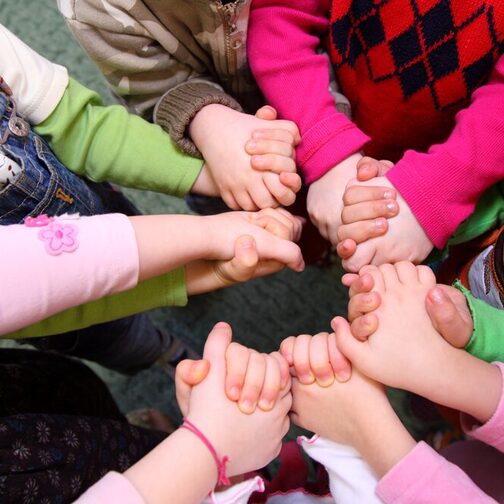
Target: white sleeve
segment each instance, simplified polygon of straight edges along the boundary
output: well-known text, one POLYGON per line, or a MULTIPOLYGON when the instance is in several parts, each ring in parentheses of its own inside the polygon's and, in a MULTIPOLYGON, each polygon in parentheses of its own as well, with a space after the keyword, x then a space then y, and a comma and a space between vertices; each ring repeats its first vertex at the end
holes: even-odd
POLYGON ((378 480, 369 466, 354 448, 327 440, 315 435, 310 439, 302 436, 298 438, 298 442, 310 457, 324 465, 328 473, 330 490, 335 502, 339 504, 377 504, 383 502, 375 493, 378 480))
POLYGON ((45 120, 55 109, 62 97, 68 84, 68 74, 66 68, 51 62, 33 50, 0 23, 0 74, 13 91, 13 95, 18 107, 18 112, 24 116, 29 122, 36 125, 45 120))

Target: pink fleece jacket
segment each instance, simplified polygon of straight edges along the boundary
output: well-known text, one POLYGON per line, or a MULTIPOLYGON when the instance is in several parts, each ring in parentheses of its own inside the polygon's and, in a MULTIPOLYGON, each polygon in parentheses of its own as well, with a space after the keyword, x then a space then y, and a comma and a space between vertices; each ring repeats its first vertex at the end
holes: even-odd
POLYGON ((44 216, 27 220, 27 224, 21 225, 0 226, 0 275, 3 294, 0 298, 0 334, 7 334, 74 306, 134 287, 138 283, 139 265, 138 249, 134 230, 128 218, 120 213, 89 217, 74 216, 51 218, 44 216))
MULTIPOLYGON (((312 183, 345 158, 363 148, 369 137, 343 115, 335 110, 334 101, 328 90, 328 58, 315 52, 329 27, 330 0, 254 0, 251 8, 248 41, 248 53, 251 69, 268 102, 277 109, 281 117, 295 121, 301 130, 302 140, 297 152, 298 163, 303 171, 307 183, 312 183)), ((407 151, 401 160, 388 172, 387 177, 405 199, 428 236, 438 248, 442 248, 461 222, 473 212, 477 201, 484 191, 502 179, 504 172, 504 149, 500 140, 504 135, 504 57, 500 57, 487 84, 473 92, 471 104, 458 113, 452 133, 444 143, 432 146, 427 153, 407 151)))

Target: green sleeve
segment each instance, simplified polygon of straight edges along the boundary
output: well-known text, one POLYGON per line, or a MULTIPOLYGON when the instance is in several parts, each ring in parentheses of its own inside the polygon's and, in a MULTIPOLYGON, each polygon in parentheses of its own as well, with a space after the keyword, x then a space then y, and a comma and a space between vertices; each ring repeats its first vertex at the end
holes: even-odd
POLYGON ((157 125, 152 124, 137 116, 128 113, 124 107, 119 105, 103 106, 98 94, 86 88, 71 78, 69 84, 59 104, 49 117, 35 127, 35 131, 46 139, 56 155, 71 171, 96 182, 106 181, 127 187, 160 192, 176 196, 183 196, 190 190, 201 170, 203 161, 189 156, 178 149, 168 135, 157 125))
POLYGON ((504 361, 504 310, 500 310, 474 297, 469 290, 464 287, 458 281, 453 285, 457 288, 464 294, 473 319, 474 327, 473 333, 465 348, 469 353, 487 362, 504 361))
POLYGON ((3 335, 2 338, 20 339, 24 338, 37 337, 59 334, 88 327, 95 324, 107 322, 159 307, 170 306, 179 306, 187 304, 187 296, 185 286, 185 268, 179 268, 167 274, 141 282, 133 289, 109 296, 75 307, 68 309, 45 320, 10 334, 3 335))

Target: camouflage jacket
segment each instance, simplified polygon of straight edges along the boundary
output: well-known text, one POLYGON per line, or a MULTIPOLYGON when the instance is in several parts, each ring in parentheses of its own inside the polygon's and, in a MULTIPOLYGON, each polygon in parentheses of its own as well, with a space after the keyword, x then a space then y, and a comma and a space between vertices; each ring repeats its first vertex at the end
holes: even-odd
POLYGON ((58 0, 58 7, 79 42, 98 66, 118 95, 122 97, 131 110, 152 119, 153 107, 157 120, 184 149, 194 154, 194 146, 185 136, 186 127, 197 111, 208 103, 221 103, 253 113, 262 103, 262 98, 246 62, 246 40, 250 0, 239 0, 223 5, 221 0, 58 0))

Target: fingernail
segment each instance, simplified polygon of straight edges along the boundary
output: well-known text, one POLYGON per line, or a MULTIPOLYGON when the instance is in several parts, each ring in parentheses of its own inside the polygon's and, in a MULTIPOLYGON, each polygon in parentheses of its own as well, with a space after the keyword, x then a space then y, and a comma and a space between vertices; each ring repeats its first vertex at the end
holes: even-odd
POLYGON ((243 401, 239 403, 239 407, 242 412, 247 413, 251 413, 255 407, 255 406, 251 401, 246 399, 246 400, 243 401))
POLYGON ((264 165, 264 159, 261 157, 263 156, 255 155, 256 156, 252 156, 251 162, 252 161, 254 165, 259 166, 264 165))
POLYGON ((389 190, 385 190, 383 193, 383 198, 386 199, 393 199, 394 197, 394 192, 389 190))
POLYGON ((386 207, 389 212, 395 212, 396 208, 396 203, 393 201, 386 203, 386 207))
POLYGON ((271 409, 273 404, 270 400, 262 399, 261 399, 259 403, 259 407, 263 410, 269 410, 271 409))
POLYGON ((337 373, 336 372, 336 377, 339 382, 345 382, 349 380, 351 375, 351 373, 347 371, 341 371, 337 373))
POLYGON ((384 227, 385 226, 385 222, 384 219, 378 218, 380 219, 375 219, 374 224, 375 227, 380 229, 384 227))
POLYGON ((247 142, 247 148, 250 150, 255 150, 257 146, 257 143, 255 141, 251 140, 247 142))
POLYGON ((303 375, 300 379, 303 384, 310 384, 314 382, 315 380, 315 378, 313 374, 311 373, 303 375))
POLYGON ((429 296, 434 303, 439 304, 443 303, 444 299, 443 294, 441 290, 437 288, 435 288, 430 292, 429 296))
POLYGON ((331 386, 334 382, 334 375, 331 373, 327 375, 325 375, 321 378, 317 379, 317 382, 320 386, 325 387, 331 386))
POLYGON ((221 321, 214 325, 216 326, 213 327, 218 328, 223 328, 228 326, 229 325, 225 322, 221 321))
POLYGON ((253 247, 253 239, 250 237, 243 237, 241 240, 241 245, 244 249, 245 248, 249 249, 253 247))
POLYGON ((238 387, 234 386, 230 389, 230 394, 232 397, 239 398, 240 390, 238 387))

